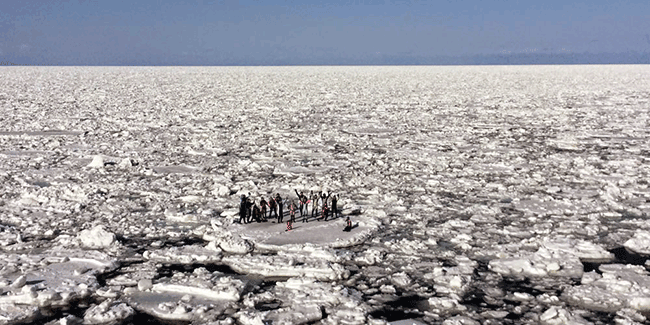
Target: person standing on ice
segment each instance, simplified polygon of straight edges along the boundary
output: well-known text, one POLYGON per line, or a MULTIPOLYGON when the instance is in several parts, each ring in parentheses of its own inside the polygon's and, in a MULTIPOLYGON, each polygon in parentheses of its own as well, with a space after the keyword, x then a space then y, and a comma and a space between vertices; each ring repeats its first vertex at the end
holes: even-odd
POLYGON ((308 213, 309 203, 311 202, 307 196, 303 195, 304 201, 305 199, 304 208, 304 214, 301 213, 303 223, 308 222, 308 213))
POLYGON ((239 222, 241 225, 242 221, 245 223, 246 219, 246 214, 247 200, 246 196, 242 194, 240 198, 240 204, 239 215, 240 215, 239 222))
POLYGON ((332 215, 332 219, 336 218, 338 217, 337 206, 338 199, 338 195, 333 195, 331 202, 332 200, 331 207, 332 207, 331 211, 332 215))
POLYGON ((247 222, 250 223, 252 222, 253 216, 253 212, 254 200, 252 197, 251 193, 249 191, 247 199, 247 222))
POLYGON ((272 218, 272 214, 275 214, 277 219, 278 215, 277 210, 276 211, 277 206, 277 202, 276 202, 274 197, 271 195, 269 202, 269 218, 270 220, 272 218))
POLYGON ((253 220, 255 216, 254 215, 254 209, 256 205, 255 202, 255 200, 251 199, 249 201, 249 210, 248 223, 252 223, 253 220))
MULTIPOLYGON (((305 208, 307 200, 307 198, 304 194, 304 192, 302 192, 298 193, 298 191, 294 189, 299 200, 299 209, 301 217, 305 218, 304 217, 303 210, 305 208)), ((305 211, 304 213, 306 214, 307 212, 305 211)))
MULTIPOLYGON (((322 200, 323 193, 324 192, 320 191, 316 194, 317 196, 317 206, 319 210, 317 213, 317 217, 318 217, 319 213, 322 218, 322 214, 323 198, 322 200)), ((320 219, 319 217, 318 219, 320 219)))
POLYGON ((262 197, 260 203, 261 210, 260 215, 262 220, 265 221, 267 217, 266 214, 268 204, 266 200, 262 197))
POLYGON ((252 224, 253 218, 257 223, 261 222, 260 213, 260 209, 257 204, 253 201, 252 215, 252 219, 250 221, 252 224))
POLYGON ((310 191, 310 198, 312 203, 312 207, 311 216, 313 218, 315 217, 318 205, 317 204, 318 199, 318 195, 314 193, 312 192, 314 191, 310 191))
POLYGON ((278 206, 278 223, 282 223, 283 219, 283 202, 281 197, 279 193, 276 193, 276 197, 275 200, 278 206))
POLYGON ((292 199, 289 205, 290 219, 290 221, 292 224, 295 223, 295 214, 296 206, 293 200, 292 199))
POLYGON ((249 218, 250 218, 251 210, 250 212, 251 206, 250 198, 250 194, 249 192, 248 196, 243 195, 243 205, 244 215, 243 220, 244 218, 244 223, 247 223, 249 218))
POLYGON ((327 221, 328 211, 328 203, 327 205, 328 200, 331 195, 330 191, 326 196, 325 194, 321 192, 322 208, 322 216, 324 217, 324 221, 327 221))

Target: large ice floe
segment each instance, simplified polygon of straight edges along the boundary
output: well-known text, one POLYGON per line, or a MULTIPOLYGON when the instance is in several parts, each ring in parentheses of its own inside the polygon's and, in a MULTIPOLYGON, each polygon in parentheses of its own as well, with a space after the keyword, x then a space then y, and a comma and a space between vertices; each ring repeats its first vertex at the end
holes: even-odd
MULTIPOLYGON (((498 258, 490 261, 489 266, 491 270, 502 275, 509 276, 542 277, 557 276, 579 278, 583 275, 583 267, 582 262, 610 262, 614 259, 614 255, 596 244, 580 240, 574 240, 567 238, 555 238, 553 239, 546 239, 539 243, 539 248, 534 252, 517 253, 515 257, 498 258)), ((505 253, 497 250, 496 255, 504 254, 505 253)))
POLYGON ((0 324, 272 324, 647 324, 650 313, 650 188, 649 67, 631 66, 392 67, 5 67, 0 82, 0 213, 0 324), (239 224, 240 196, 248 196, 258 204, 279 194, 285 200, 284 218, 239 224), (339 194, 338 214, 325 221, 312 201, 288 228, 290 202, 298 204, 297 192, 339 194))

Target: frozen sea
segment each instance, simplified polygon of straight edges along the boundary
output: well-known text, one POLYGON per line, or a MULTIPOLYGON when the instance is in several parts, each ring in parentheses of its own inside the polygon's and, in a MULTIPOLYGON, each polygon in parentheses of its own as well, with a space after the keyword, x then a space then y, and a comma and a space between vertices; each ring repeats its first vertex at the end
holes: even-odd
POLYGON ((0 83, 0 324, 135 324, 163 322, 181 324, 650 324, 650 65, 587 65, 583 66, 234 67, 2 67, 0 83), (285 199, 298 201, 294 190, 337 193, 342 217, 326 221, 298 218, 290 232, 282 222, 237 223, 240 194, 249 194, 257 201, 279 192, 285 199), (349 232, 343 232, 346 216, 357 226, 349 232))

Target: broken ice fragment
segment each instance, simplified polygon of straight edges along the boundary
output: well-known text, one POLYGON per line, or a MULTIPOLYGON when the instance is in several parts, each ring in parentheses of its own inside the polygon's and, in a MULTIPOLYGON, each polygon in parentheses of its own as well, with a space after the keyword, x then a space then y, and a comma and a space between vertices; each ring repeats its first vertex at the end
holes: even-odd
POLYGON ((115 234, 106 230, 103 225, 99 225, 89 230, 83 230, 78 236, 84 246, 88 248, 106 248, 112 245, 115 241, 115 234))
POLYGON ((95 155, 94 157, 93 155, 93 159, 91 163, 87 165, 87 167, 94 168, 103 168, 104 166, 104 161, 103 157, 99 155, 95 155))

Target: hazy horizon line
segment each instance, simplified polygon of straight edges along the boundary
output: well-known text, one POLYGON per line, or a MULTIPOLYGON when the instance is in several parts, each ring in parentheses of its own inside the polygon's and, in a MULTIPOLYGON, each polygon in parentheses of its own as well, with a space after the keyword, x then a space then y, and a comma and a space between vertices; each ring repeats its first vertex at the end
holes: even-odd
POLYGON ((289 58, 289 57, 269 59, 243 58, 238 60, 210 58, 194 55, 171 55, 165 58, 155 58, 149 60, 118 59, 111 62, 93 62, 89 60, 75 60, 80 62, 76 63, 64 59, 59 62, 48 63, 46 60, 24 56, 5 57, 0 60, 0 66, 486 66, 493 65, 497 66, 510 65, 609 65, 650 64, 650 52, 627 51, 629 52, 605 52, 601 53, 581 52, 555 53, 551 52, 541 53, 507 53, 464 55, 420 55, 378 54, 370 56, 342 57, 333 57, 289 58))

